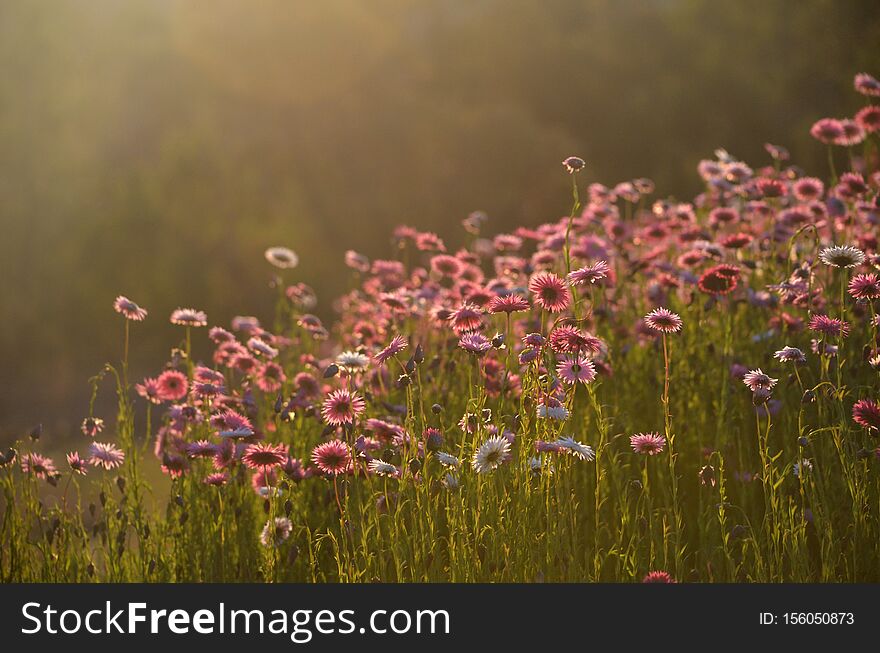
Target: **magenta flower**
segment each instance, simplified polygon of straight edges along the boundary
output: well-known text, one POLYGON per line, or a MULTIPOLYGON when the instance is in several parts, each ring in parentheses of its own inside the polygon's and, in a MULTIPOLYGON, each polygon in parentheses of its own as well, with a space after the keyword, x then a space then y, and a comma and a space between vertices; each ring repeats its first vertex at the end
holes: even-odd
POLYGON ((103 419, 95 417, 86 417, 81 424, 81 432, 88 437, 94 438, 98 434, 102 432, 104 427, 104 423, 103 419))
POLYGON ((659 583, 672 584, 677 583, 668 572, 662 571, 651 571, 642 580, 643 583, 659 583))
POLYGON ((71 471, 80 475, 86 475, 88 471, 87 461, 81 458, 78 452, 71 452, 66 455, 66 459, 71 470, 71 471))
POLYGON ((859 425, 866 429, 873 431, 880 430, 880 404, 873 400, 863 399, 858 401, 853 405, 852 412, 853 420, 859 425))
POLYGON ((375 361, 380 365, 382 365, 388 360, 405 349, 408 346, 408 342, 406 338, 400 335, 395 335, 392 339, 388 346, 383 349, 374 356, 375 361))
POLYGON ((186 396, 188 388, 188 381, 186 375, 179 371, 175 370, 166 370, 157 378, 157 395, 159 399, 166 401, 177 401, 186 396))
POLYGON ((828 315, 818 314, 812 316, 808 325, 809 329, 820 333, 827 337, 847 337, 849 333, 849 324, 838 318, 830 318, 828 315))
POLYGON ((282 464, 288 457, 287 449, 282 445, 273 445, 264 443, 250 444, 242 455, 242 461, 247 466, 253 469, 278 466, 282 464))
POLYGON ((479 356, 481 356, 487 352, 492 346, 490 341, 480 333, 469 333, 462 336, 458 346, 460 347, 469 353, 479 356))
POLYGON ((514 293, 497 296, 490 300, 487 307, 490 313, 509 313, 527 311, 530 306, 528 300, 514 293))
POLYGON ((352 424, 357 417, 365 410, 365 402, 360 396, 345 389, 338 389, 327 396, 323 403, 321 413, 327 423, 336 426, 352 424))
POLYGON ((568 276, 568 281, 573 285, 578 285, 588 283, 593 284, 607 277, 610 271, 610 267, 606 261, 602 260, 592 265, 586 266, 571 272, 568 276))
POLYGON ((683 325, 683 321, 679 315, 670 311, 665 308, 661 307, 653 310, 644 317, 644 321, 650 329, 664 333, 674 333, 680 331, 683 325))
POLYGON ((571 301, 570 293, 563 279, 551 272, 541 272, 533 275, 528 285, 529 290, 535 297, 535 301, 540 307, 549 312, 556 313, 567 309, 571 301))
POLYGON ((856 274, 850 281, 848 289, 850 295, 857 299, 875 299, 880 298, 880 280, 875 273, 870 273, 866 274, 856 274))
POLYGON ((770 377, 759 368, 748 371, 743 378, 743 383, 753 392, 760 390, 770 390, 777 384, 778 380, 770 377))
POLYGON ((311 456, 312 461, 324 474, 333 476, 344 473, 351 467, 351 458, 349 450, 346 444, 338 439, 336 439, 319 445, 313 449, 311 456))
POLYGON ((567 358, 560 361, 557 365, 556 371, 559 376, 565 383, 572 384, 579 382, 585 384, 592 382, 596 376, 596 370, 594 364, 589 360, 585 358, 567 358))
POLYGON ((33 474, 37 478, 44 480, 55 477, 58 473, 53 461, 49 458, 34 452, 30 452, 22 455, 20 459, 20 464, 22 472, 27 475, 33 474))
POLYGON ((656 455, 662 452, 666 443, 665 437, 655 432, 636 434, 630 437, 630 443, 632 448, 636 453, 648 455, 656 455))

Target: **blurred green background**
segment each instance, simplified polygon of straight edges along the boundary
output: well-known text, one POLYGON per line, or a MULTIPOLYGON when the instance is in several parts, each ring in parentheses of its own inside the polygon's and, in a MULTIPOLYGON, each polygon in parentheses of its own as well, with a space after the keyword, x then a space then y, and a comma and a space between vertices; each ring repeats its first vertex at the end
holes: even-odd
POLYGON ((880 10, 876 1, 554 0, 362 0, 173 2, 169 0, 1 0, 0 5, 0 258, 2 262, 0 338, 0 440, 20 436, 39 421, 55 442, 74 434, 88 407, 88 377, 121 353, 122 322, 110 308, 116 293, 126 294, 150 310, 150 319, 134 329, 133 377, 157 372, 178 334, 166 322, 176 305, 204 308, 213 324, 226 324, 235 313, 269 316, 273 295, 266 286, 272 271, 261 256, 267 245, 288 245, 302 256, 296 275, 319 291, 321 316, 332 318, 331 300, 350 280, 340 260, 348 247, 375 257, 389 254, 389 229, 401 222, 436 231, 455 245, 461 218, 474 209, 487 210, 493 231, 559 218, 569 208, 569 181, 559 162, 570 153, 588 161, 584 180, 609 183, 640 176, 654 178, 660 194, 687 197, 698 189, 695 165, 720 145, 756 163, 767 160, 761 146, 767 140, 788 146, 797 164, 824 175, 824 152, 806 133, 818 117, 850 115, 859 103, 851 85, 854 72, 880 73, 880 10))

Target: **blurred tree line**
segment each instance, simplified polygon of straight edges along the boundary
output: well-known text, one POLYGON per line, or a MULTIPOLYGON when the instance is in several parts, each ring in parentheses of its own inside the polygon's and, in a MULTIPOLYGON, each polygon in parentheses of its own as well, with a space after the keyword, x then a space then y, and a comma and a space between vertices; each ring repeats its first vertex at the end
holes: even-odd
POLYGON ((389 255, 389 229, 401 222, 436 231, 455 245, 460 219, 475 208, 488 211, 493 231, 559 218, 569 207, 568 179, 558 162, 573 153, 588 160, 585 180, 609 183, 640 176, 654 178, 660 194, 687 197, 698 188, 695 165, 720 145, 752 161, 765 161, 762 145, 767 140, 790 147, 796 163, 823 174, 823 151, 806 133, 817 117, 850 115, 859 102, 851 87, 854 72, 880 73, 880 14, 876 0, 713 1, 709 0, 374 0, 176 2, 171 0, 4 0, 0 5, 0 258, 2 262, 0 340, 0 439, 18 435, 38 421, 58 440, 74 433, 88 406, 88 377, 120 354, 122 324, 110 307, 115 294, 124 293, 151 310, 150 319, 134 329, 133 375, 154 374, 178 335, 166 318, 177 305, 203 308, 216 325, 239 313, 269 317, 273 299, 263 249, 275 244, 293 247, 303 259, 294 276, 312 284, 322 300, 318 313, 332 320, 331 301, 351 279, 340 260, 349 247, 373 256, 389 255))

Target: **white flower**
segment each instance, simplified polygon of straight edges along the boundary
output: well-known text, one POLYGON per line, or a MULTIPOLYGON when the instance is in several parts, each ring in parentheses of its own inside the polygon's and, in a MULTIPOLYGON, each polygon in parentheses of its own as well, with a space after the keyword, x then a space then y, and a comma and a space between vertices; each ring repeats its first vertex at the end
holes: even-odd
POLYGON ((274 266, 283 269, 293 268, 297 266, 299 261, 298 255, 287 247, 278 247, 270 247, 265 252, 265 257, 268 262, 274 266))
POLYGON ((563 449, 582 460, 592 461, 596 458, 593 449, 589 446, 576 441, 570 437, 561 437, 552 443, 563 449))
POLYGON ((510 442, 505 438, 501 436, 494 436, 485 441, 477 450, 474 454, 472 460, 472 466, 476 472, 482 474, 495 470, 503 464, 509 455, 511 447, 510 442))
POLYGON ((260 540, 264 547, 268 547, 273 545, 278 546, 288 539, 292 530, 292 523, 287 517, 279 517, 274 519, 274 528, 271 520, 267 521, 261 533, 260 540))
POLYGON ((460 484, 458 476, 452 473, 447 473, 444 478, 441 482, 448 490, 455 490, 459 488, 460 484))
POLYGON ((395 477, 399 474, 397 467, 380 459, 372 459, 368 464, 369 471, 381 476, 390 476, 395 477))
POLYGON ((808 473, 812 471, 813 465, 811 461, 807 459, 803 459, 798 463, 794 463, 793 468, 793 473, 795 477, 800 477, 801 471, 804 470, 808 473))
POLYGON ((569 417, 569 412, 563 405, 547 407, 544 403, 540 403, 537 408, 537 417, 543 419, 548 418, 563 421, 569 417))
POLYGON ((444 466, 449 468, 454 469, 459 467, 460 463, 459 459, 453 455, 442 451, 435 452, 435 456, 440 464, 444 466))
POLYGON ((850 245, 844 245, 842 246, 832 246, 824 248, 819 255, 820 260, 827 265, 840 268, 849 268, 856 267, 865 261, 865 254, 860 250, 850 245))
POLYGON ((337 357, 335 363, 341 368, 351 371, 357 371, 365 369, 369 363, 369 357, 358 352, 352 351, 342 351, 337 357))
POLYGON ((806 363, 806 357, 804 352, 797 348, 788 346, 786 346, 774 353, 774 357, 783 362, 806 363))
POLYGON ((541 457, 532 457, 529 459, 527 464, 530 471, 535 474, 540 474, 543 468, 547 474, 552 474, 556 471, 552 463, 545 463, 544 457, 540 456, 541 457))

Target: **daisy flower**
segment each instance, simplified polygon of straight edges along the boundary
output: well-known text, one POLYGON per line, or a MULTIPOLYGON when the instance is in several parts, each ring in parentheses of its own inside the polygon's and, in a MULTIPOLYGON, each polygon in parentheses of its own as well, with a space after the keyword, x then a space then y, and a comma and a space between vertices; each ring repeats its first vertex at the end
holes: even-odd
POLYGON ((247 347, 252 351, 256 353, 261 354, 271 359, 277 357, 279 350, 271 346, 259 337, 253 336, 247 341, 247 347))
POLYGON ((388 360, 405 349, 408 345, 408 342, 406 338, 400 335, 395 335, 387 346, 373 357, 379 365, 383 365, 388 360))
POLYGON ((680 331, 683 325, 683 321, 679 315, 670 311, 664 307, 660 307, 653 310, 644 317, 644 321, 651 330, 666 333, 674 333, 680 331))
POLYGON ((630 444, 635 453, 650 455, 655 455, 661 453, 665 447, 666 441, 665 437, 655 432, 636 434, 630 437, 630 444))
POLYGON ((528 289, 535 297, 535 301, 540 307, 549 312, 554 313, 563 311, 570 305, 571 299, 569 291, 563 279, 551 272, 541 272, 534 275, 529 282, 528 289))
POLYGON ((186 451, 187 455, 192 458, 213 458, 216 454, 218 450, 218 447, 206 440, 199 440, 186 445, 186 451))
POLYGON ((119 313, 129 320, 134 321, 143 321, 147 316, 148 312, 137 304, 124 296, 121 295, 116 297, 113 306, 115 311, 119 313))
POLYGON ((158 377, 156 390, 158 398, 164 401, 177 401, 186 396, 188 388, 188 381, 186 375, 179 371, 175 370, 167 370, 158 377))
POLYGON ((339 368, 352 372, 358 372, 367 368, 369 364, 369 357, 360 352, 352 351, 342 351, 337 357, 335 361, 339 368))
POLYGON ((455 456, 445 452, 439 451, 434 454, 440 464, 446 467, 454 469, 460 466, 460 460, 455 456))
POLYGON ((582 170, 585 166, 585 161, 579 157, 574 156, 570 156, 565 159, 562 163, 565 168, 569 174, 573 174, 578 172, 582 170))
POLYGON ((860 250, 850 245, 824 247, 820 252, 819 257, 822 262, 829 266, 841 268, 853 268, 863 263, 865 259, 865 254, 860 250))
POLYGON ((777 384, 778 380, 770 377, 759 368, 748 371, 743 378, 743 382, 750 390, 754 392, 760 389, 769 390, 773 388, 777 384))
POLYGON ((567 408, 557 399, 550 397, 545 401, 538 404, 537 409, 537 417, 540 419, 553 419, 559 421, 563 421, 567 419, 570 414, 567 408))
POLYGON ((98 434, 103 431, 104 425, 103 419, 95 417, 86 417, 81 424, 81 430, 85 436, 94 438, 98 434))
POLYGON ((558 353, 567 353, 596 355, 602 350, 603 344, 600 339, 573 326, 569 325, 562 325, 557 327, 550 333, 549 340, 551 348, 558 353))
POLYGON ((570 437, 565 436, 559 438, 551 444, 556 446, 558 451, 565 451, 570 454, 575 456, 581 460, 592 461, 595 459, 595 454, 593 449, 589 446, 576 441, 570 437))
POLYGON ((803 351, 794 347, 786 346, 774 353, 774 357, 781 362, 794 362, 798 364, 802 364, 806 362, 806 357, 803 351))
POLYGON ((593 284, 600 280, 605 279, 610 271, 610 267, 606 261, 603 260, 596 263, 571 272, 568 276, 569 283, 573 285, 578 285, 588 283, 593 284))
POLYGON ((288 269, 296 267, 300 261, 297 254, 290 249, 285 247, 277 246, 266 249, 264 255, 267 261, 274 266, 281 269, 288 269))
POLYGON ((469 333, 462 336, 458 344, 459 347, 472 354, 479 356, 481 356, 487 352, 492 346, 491 342, 484 336, 478 333, 469 333))
POLYGON ((818 314, 812 316, 808 325, 809 329, 821 333, 827 337, 847 337, 849 333, 849 323, 837 318, 831 318, 826 315, 818 314))
POLYGON ((66 459, 71 470, 76 473, 82 475, 86 475, 88 470, 87 461, 81 458, 78 452, 71 452, 66 455, 66 459))
POLYGON ((458 335, 477 330, 481 327, 483 312, 474 304, 466 302, 450 314, 447 319, 451 322, 454 333, 458 335))
POLYGON ((487 306, 490 313, 509 313, 527 311, 530 306, 528 300, 515 293, 496 296, 491 299, 487 306))
POLYGON ((857 299, 875 299, 880 298, 880 281, 875 273, 869 273, 867 274, 856 274, 850 281, 848 289, 850 295, 857 299))
POLYGON ((34 452, 30 452, 22 455, 20 459, 20 463, 21 471, 27 475, 32 474, 37 478, 45 480, 57 476, 57 470, 52 459, 46 457, 34 452))
POLYGON ((473 456, 471 463, 473 468, 477 473, 482 474, 490 472, 498 468, 506 461, 510 454, 511 446, 510 442, 507 438, 500 436, 493 436, 485 441, 476 451, 473 456))
POLYGON ((822 143, 830 145, 835 143, 843 134, 843 129, 839 120, 828 118, 823 118, 813 124, 810 130, 811 136, 822 143))
POLYGON ((364 399, 346 389, 338 389, 327 396, 323 403, 321 411, 322 415, 327 423, 336 426, 353 423, 356 417, 364 411, 365 407, 364 399))
POLYGON ((730 293, 737 288, 740 270, 737 266, 722 264, 712 267, 701 275, 698 281, 698 287, 703 293, 713 295, 725 295, 730 293))
POLYGON ((585 384, 592 382, 596 376, 596 370, 594 364, 589 360, 585 358, 567 358, 560 361, 557 365, 556 371, 560 378, 567 384, 573 384, 579 382, 585 384))
POLYGON ((873 400, 863 399, 858 401, 853 405, 852 412, 853 420, 860 426, 868 430, 873 431, 880 430, 880 404, 873 400))
POLYGON ((245 450, 242 456, 242 462, 250 468, 254 469, 277 466, 282 464, 288 456, 286 448, 282 445, 273 445, 264 443, 250 444, 245 450))
POLYGON ((162 400, 159 396, 159 388, 158 379, 154 378, 145 378, 142 383, 136 384, 135 389, 139 395, 154 404, 159 404, 162 400))
POLYGON ((291 520, 286 517, 277 517, 273 520, 267 521, 260 535, 260 541, 264 547, 281 546, 289 537, 293 528, 291 520))
POLYGON ((369 471, 380 476, 397 477, 400 473, 397 467, 378 458, 373 458, 367 465, 369 471))
POLYGON ((219 487, 224 485, 228 482, 229 478, 228 474, 224 472, 217 472, 207 475, 203 480, 203 484, 219 487))
POLYGON ((125 458, 124 452, 112 444, 108 443, 92 442, 89 448, 89 463, 96 467, 102 467, 106 470, 110 470, 121 466, 125 458))
POLYGON ((178 308, 171 313, 170 320, 171 324, 193 327, 203 327, 207 325, 207 315, 202 311, 190 308, 178 308))
POLYGON ((868 73, 857 73, 854 78, 854 89, 859 93, 866 96, 880 96, 880 81, 879 81, 868 73))
POLYGON ((218 435, 222 438, 246 438, 254 435, 253 427, 249 419, 242 415, 232 410, 229 410, 213 415, 210 420, 210 424, 219 431, 218 435))
POLYGON ((337 439, 316 446, 312 451, 311 458, 314 464, 326 475, 336 475, 341 474, 347 471, 351 463, 351 458, 349 450, 345 443, 337 439))
POLYGON ((657 583, 674 584, 676 582, 668 572, 662 571, 651 571, 642 580, 643 583, 657 583))

